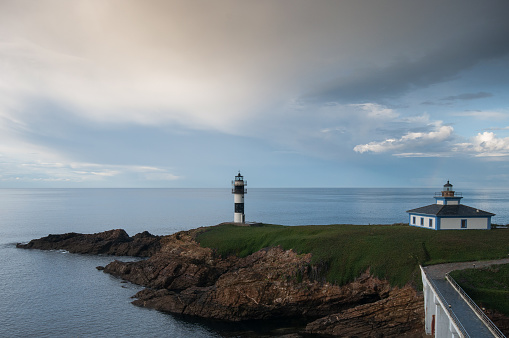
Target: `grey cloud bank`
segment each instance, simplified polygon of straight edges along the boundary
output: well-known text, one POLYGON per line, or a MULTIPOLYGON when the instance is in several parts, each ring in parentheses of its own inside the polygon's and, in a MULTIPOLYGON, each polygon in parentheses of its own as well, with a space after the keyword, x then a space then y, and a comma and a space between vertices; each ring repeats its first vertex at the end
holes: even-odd
POLYGON ((484 186, 507 179, 508 93, 509 86, 508 3, 504 1, 264 1, 248 2, 226 1, 41 1, 0 1, 0 187, 39 186, 222 186, 237 169, 250 168, 250 176, 264 178, 259 186, 354 186, 359 183, 381 186, 433 185, 438 179, 433 175, 458 176, 457 182, 467 181, 484 162, 496 160, 498 165, 478 184, 484 186), (459 157, 473 165, 458 168, 444 163, 459 157), (440 164, 442 168, 430 173, 426 168, 440 164), (292 172, 281 179, 276 173, 292 172))

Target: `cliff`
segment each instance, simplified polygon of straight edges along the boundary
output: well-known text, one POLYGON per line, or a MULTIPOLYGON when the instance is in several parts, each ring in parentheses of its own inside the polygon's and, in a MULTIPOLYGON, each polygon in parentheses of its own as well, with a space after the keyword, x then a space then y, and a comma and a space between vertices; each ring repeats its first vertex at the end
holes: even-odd
POLYGON ((211 249, 199 246, 194 239, 197 229, 164 237, 160 251, 145 261, 127 262, 115 261, 106 266, 104 271, 147 288, 137 293, 133 304, 166 312, 228 321, 300 319, 304 323, 310 322, 303 331, 307 334, 338 335, 345 337, 364 336, 422 336, 424 312, 422 295, 411 287, 394 288, 387 282, 370 276, 368 271, 354 281, 342 286, 335 285, 322 281, 320 267, 311 265, 311 254, 299 255, 291 250, 284 250, 279 247, 266 248, 243 258, 232 256, 223 259, 211 249))
POLYGON ((280 247, 265 248, 243 258, 235 256, 222 257, 210 248, 201 247, 195 240, 200 228, 168 236, 160 237, 144 233, 130 237, 122 230, 114 230, 92 235, 74 234, 52 235, 24 244, 18 244, 19 248, 62 249, 78 253, 149 256, 146 260, 134 262, 112 261, 103 271, 147 288, 135 294, 133 304, 166 312, 232 322, 259 320, 286 321, 298 319, 301 324, 300 335, 353 337, 422 336, 423 329, 424 307, 421 293, 409 286, 399 288, 393 287, 386 281, 375 278, 367 271, 352 282, 341 286, 325 282, 322 277, 326 267, 311 264, 311 254, 298 254, 291 250, 284 250, 280 247))

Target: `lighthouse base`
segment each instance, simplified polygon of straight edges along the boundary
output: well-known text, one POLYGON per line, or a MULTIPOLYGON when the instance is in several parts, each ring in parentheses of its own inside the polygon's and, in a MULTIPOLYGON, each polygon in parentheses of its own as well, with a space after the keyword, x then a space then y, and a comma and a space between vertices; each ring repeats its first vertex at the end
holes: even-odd
POLYGON ((245 223, 245 214, 239 213, 234 213, 234 223, 245 223))

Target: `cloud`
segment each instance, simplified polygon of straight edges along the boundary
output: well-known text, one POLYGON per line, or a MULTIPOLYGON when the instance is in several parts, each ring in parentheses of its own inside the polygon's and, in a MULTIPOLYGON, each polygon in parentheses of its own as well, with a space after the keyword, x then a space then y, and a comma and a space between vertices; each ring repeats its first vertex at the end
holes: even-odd
MULTIPOLYGON (((495 88, 486 72, 482 81, 477 79, 465 85, 464 76, 489 66, 491 71, 507 68, 509 26, 506 16, 509 6, 506 1, 493 1, 488 5, 475 1, 420 1, 393 0, 389 2, 323 1, 316 3, 303 0, 251 1, 114 0, 108 1, 21 0, 2 2, 0 16, 0 152, 2 178, 80 182, 161 181, 184 180, 179 172, 189 173, 206 157, 210 166, 223 167, 231 156, 225 148, 267 154, 279 149, 309 160, 320 158, 334 161, 361 153, 387 153, 399 156, 444 156, 454 136, 452 128, 431 119, 451 117, 451 112, 440 109, 423 114, 415 111, 412 102, 446 105, 495 102, 505 88, 495 88), (423 90, 436 94, 423 99, 423 90), (487 63, 498 61, 504 68, 487 63)), ((456 114, 466 120, 503 118, 492 105, 484 107, 482 112, 470 111, 456 114)), ((477 123, 475 131, 487 129, 477 123)), ((499 82, 507 86, 506 77, 499 82)))
POLYGON ((169 74, 164 71, 155 74, 151 72, 141 73, 136 70, 125 71, 109 65, 103 60, 96 62, 54 51, 28 41, 18 41, 14 43, 0 43, 0 57, 6 62, 0 63, 0 70, 4 75, 0 81, 0 96, 13 98, 18 102, 24 102, 25 106, 12 107, 5 104, 1 107, 5 115, 13 116, 27 110, 26 103, 42 99, 60 105, 66 113, 104 124, 132 123, 146 125, 158 125, 162 123, 179 123, 195 129, 205 128, 224 130, 228 130, 235 121, 257 103, 251 96, 257 91, 249 84, 233 84, 234 78, 218 84, 213 78, 207 79, 183 75, 181 70, 169 74), (239 110, 240 102, 249 102, 253 103, 239 110), (221 92, 227 87, 235 87, 235 90, 221 92), (197 94, 200 99, 196 100, 197 94))
POLYGON ((486 130, 509 130, 509 126, 505 126, 507 127, 496 127, 486 128, 486 130))
POLYGON ((467 93, 456 95, 444 97, 439 100, 446 101, 456 101, 458 100, 465 101, 478 99, 491 97, 494 95, 493 94, 485 92, 480 92, 476 93, 467 93))
POLYGON ((452 95, 438 99, 439 102, 432 101, 428 100, 421 103, 421 105, 440 106, 448 106, 452 104, 457 101, 468 101, 485 98, 493 97, 493 94, 485 92, 478 92, 476 93, 465 93, 457 95, 452 95))
POLYGON ((464 112, 459 112, 451 113, 452 116, 473 117, 477 119, 488 120, 498 120, 507 119, 509 116, 507 113, 505 113, 498 111, 466 111, 464 112))
POLYGON ((260 118, 259 125, 253 125, 252 128, 257 131, 256 138, 263 138, 278 146, 275 147, 297 152, 304 155, 326 159, 350 156, 352 147, 366 139, 390 132, 401 129, 401 124, 407 124, 396 110, 383 105, 367 102, 360 104, 340 104, 336 102, 329 102, 322 104, 313 104, 309 102, 299 102, 298 106, 293 104, 287 107, 282 114, 274 114, 269 121, 260 118))
POLYGON ((451 157, 451 154, 447 153, 434 153, 430 152, 424 153, 420 152, 416 152, 414 153, 399 153, 393 154, 393 156, 398 157, 405 157, 428 158, 447 157, 451 157))
MULTIPOLYGON (((413 40, 396 40, 397 32, 394 38, 385 37, 384 41, 389 46, 396 41, 400 44, 393 49, 391 58, 385 58, 392 52, 382 49, 378 50, 377 58, 365 63, 359 62, 349 71, 338 72, 336 77, 331 76, 311 90, 305 97, 311 100, 346 101, 368 101, 381 103, 390 99, 394 99, 413 91, 434 85, 460 79, 464 72, 495 59, 508 58, 509 46, 504 42, 509 32, 509 25, 503 23, 503 19, 501 13, 491 12, 491 19, 484 19, 472 11, 479 10, 483 13, 486 9, 473 6, 458 15, 453 14, 457 9, 452 9, 452 1, 441 9, 441 19, 453 17, 462 23, 455 26, 452 20, 440 21, 435 28, 427 27, 423 35, 413 40), (401 50, 403 46, 412 52, 401 50), (417 41, 422 45, 412 45, 417 41)), ((490 96, 485 91, 476 93, 452 96, 448 99, 461 100, 475 99, 490 96)), ((409 29, 413 32, 408 37, 418 33, 414 30, 426 15, 411 24, 401 29, 409 29)), ((509 5, 500 2, 496 4, 503 6, 506 11, 509 5)), ((394 22, 392 27, 397 27, 398 23, 394 22)), ((431 100, 424 103, 431 104, 431 100)), ((423 10, 428 8, 418 8, 423 10)))
POLYGON ((357 107, 367 112, 369 118, 386 119, 393 119, 399 116, 398 112, 397 114, 393 109, 390 109, 374 103, 364 103, 362 104, 352 104, 349 106, 356 107, 357 107))
POLYGON ((294 110, 289 113, 290 118, 284 121, 274 120, 274 126, 278 127, 284 124, 284 128, 276 129, 278 141, 299 152, 311 156, 330 159, 335 158, 348 158, 356 153, 386 153, 395 154, 400 157, 441 157, 450 156, 450 150, 448 146, 454 138, 453 127, 446 125, 441 121, 431 120, 429 114, 425 113, 418 115, 404 115, 397 109, 370 102, 359 104, 328 104, 318 107, 304 103, 300 105, 298 111, 294 110))
MULTIPOLYGON (((409 132, 398 139, 392 138, 378 142, 374 141, 366 144, 361 144, 354 147, 354 151, 361 153, 369 152, 378 153, 400 151, 419 148, 432 145, 442 142, 452 137, 453 129, 451 126, 444 126, 439 123, 437 123, 434 131, 426 132, 428 133, 420 132, 409 132)), ((414 152, 409 154, 415 154, 414 152)))
POLYGON ((477 157, 502 157, 509 156, 509 137, 503 138, 499 138, 492 132, 482 132, 484 133, 479 133, 474 137, 472 138, 471 142, 468 142, 457 144, 453 151, 460 152, 464 152, 473 154, 477 157))
POLYGON ((304 1, 278 2, 264 1, 244 3, 224 1, 218 3, 171 1, 99 1, 71 2, 46 0, 29 7, 11 2, 0 15, 0 32, 12 32, 0 35, 0 56, 5 66, 0 68, 6 95, 25 100, 43 97, 56 102, 70 113, 105 124, 130 123, 153 125, 177 123, 195 129, 211 129, 235 134, 242 122, 263 115, 270 119, 274 106, 283 105, 293 97, 310 97, 345 102, 350 100, 374 102, 420 87, 454 78, 459 72, 483 60, 507 54, 509 47, 505 42, 508 25, 498 25, 504 3, 491 4, 489 20, 477 14, 488 6, 473 5, 457 7, 458 3, 441 4, 441 15, 436 15, 436 4, 394 1, 394 5, 322 2, 319 6, 304 1), (423 31, 422 25, 428 26, 429 17, 434 17, 435 24, 423 31), (58 29, 54 22, 55 16, 60 18, 58 29))
POLYGON ((347 132, 346 128, 342 127, 344 128, 338 127, 334 127, 336 128, 325 128, 320 130, 320 132, 325 134, 330 133, 345 133, 347 132))
POLYGON ((182 178, 172 173, 170 168, 133 165, 128 165, 78 162, 69 160, 64 156, 57 154, 52 150, 44 147, 24 142, 16 142, 12 139, 8 142, 4 142, 0 147, 0 181, 5 182, 57 182, 80 183, 104 183, 109 179, 138 180, 146 180, 166 182, 178 180, 182 178))
POLYGON ((117 177, 125 178, 134 175, 139 179, 153 181, 172 181, 180 179, 180 177, 171 173, 167 169, 157 168, 156 172, 153 170, 143 170, 143 168, 135 165, 114 165, 83 163, 68 163, 70 164, 34 162, 19 164, 2 162, 0 166, 3 174, 0 181, 4 181, 21 180, 26 182, 49 181, 61 181, 77 183, 103 181, 110 178, 117 177))
POLYGON ((436 106, 449 106, 452 104, 449 102, 436 102, 428 100, 420 103, 421 105, 436 106))

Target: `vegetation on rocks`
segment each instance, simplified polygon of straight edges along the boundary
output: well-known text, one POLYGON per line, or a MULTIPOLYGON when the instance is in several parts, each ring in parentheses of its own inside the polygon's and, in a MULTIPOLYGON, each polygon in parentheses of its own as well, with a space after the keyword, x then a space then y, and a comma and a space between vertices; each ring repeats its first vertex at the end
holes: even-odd
POLYGON ((295 330, 304 334, 355 336, 386 336, 421 335, 424 306, 419 284, 420 280, 419 264, 426 265, 447 262, 495 259, 508 256, 509 229, 486 231, 433 231, 401 225, 347 225, 291 226, 270 225, 242 226, 222 224, 217 226, 189 230, 161 237, 143 233, 130 237, 120 229, 90 235, 76 234, 52 235, 17 246, 23 248, 55 250, 60 249, 82 253, 150 256, 145 260, 130 262, 113 261, 101 270, 105 272, 148 288, 136 293, 134 304, 176 314, 233 322, 259 320, 299 320, 301 326, 295 330))
POLYGON ((506 257, 509 253, 509 229, 496 229, 488 231, 474 230, 450 231, 436 231, 411 227, 402 224, 388 225, 327 225, 305 226, 287 226, 263 224, 259 226, 239 226, 232 224, 222 224, 206 228, 196 237, 201 246, 212 248, 223 256, 236 255, 244 257, 266 247, 281 246, 284 250, 292 249, 300 254, 312 253, 312 265, 321 267, 322 277, 329 282, 343 285, 354 280, 368 269, 373 276, 388 280, 393 286, 402 286, 410 282, 420 286, 420 274, 418 265, 428 265, 451 262, 497 259, 506 257))

